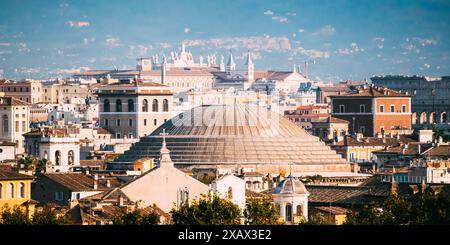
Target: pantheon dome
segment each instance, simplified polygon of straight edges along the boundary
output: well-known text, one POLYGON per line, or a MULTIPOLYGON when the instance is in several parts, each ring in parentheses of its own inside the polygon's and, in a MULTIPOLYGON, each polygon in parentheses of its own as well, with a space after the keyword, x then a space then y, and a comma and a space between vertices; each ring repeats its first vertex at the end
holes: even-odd
POLYGON ((230 105, 218 105, 200 106, 184 112, 172 118, 159 127, 150 135, 143 137, 122 155, 109 164, 109 168, 115 169, 141 158, 150 158, 159 159, 160 150, 162 145, 163 135, 166 139, 167 147, 170 151, 170 155, 176 167, 181 168, 197 166, 208 167, 252 167, 262 172, 278 172, 281 165, 286 170, 288 165, 295 171, 331 171, 350 172, 350 164, 316 137, 309 134, 298 126, 286 119, 281 115, 266 108, 250 104, 232 104, 230 105))

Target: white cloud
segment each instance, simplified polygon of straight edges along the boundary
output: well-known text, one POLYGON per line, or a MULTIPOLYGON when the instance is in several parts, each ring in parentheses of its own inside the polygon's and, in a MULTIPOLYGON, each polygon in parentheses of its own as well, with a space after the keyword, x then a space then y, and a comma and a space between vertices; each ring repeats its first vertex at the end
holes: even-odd
POLYGON ((130 45, 129 48, 128 56, 131 57, 145 57, 150 49, 147 47, 143 45, 130 45))
POLYGON ((330 36, 334 34, 335 33, 335 29, 334 27, 330 25, 327 25, 323 27, 318 31, 313 33, 312 35, 317 35, 330 36))
POLYGON ((292 36, 295 38, 297 34, 296 33, 292 33, 292 36))
POLYGON ((83 38, 83 44, 85 45, 89 45, 87 44, 91 43, 95 41, 95 38, 93 37, 89 38, 83 38))
POLYGON ((118 38, 113 37, 111 36, 107 36, 105 40, 104 45, 105 45, 111 48, 121 46, 120 42, 119 44, 120 39, 118 38))
POLYGON ((72 28, 74 27, 76 28, 80 28, 90 26, 90 22, 80 21, 71 21, 67 22, 67 25, 72 28))
POLYGON ((266 15, 274 15, 274 12, 270 10, 265 11, 263 14, 266 15))
POLYGON ((166 49, 170 48, 173 46, 169 43, 165 42, 161 43, 160 44, 161 48, 166 49))
POLYGON ((419 43, 422 46, 433 45, 437 45, 438 41, 432 38, 423 38, 413 37, 412 40, 419 43))
POLYGON ((304 33, 302 32, 306 31, 302 28, 298 29, 299 34, 300 33, 304 33))
POLYGON ((381 49, 383 49, 384 45, 384 43, 385 39, 382 37, 375 37, 373 40, 378 48, 381 49))
POLYGON ((190 28, 186 27, 184 29, 184 33, 189 33, 190 32, 190 28))
POLYGON ((11 43, 0 43, 0 46, 11 46, 11 43))
POLYGON ((288 19, 284 17, 280 16, 272 16, 272 20, 279 21, 277 22, 283 23, 287 23, 288 21, 288 19))
POLYGON ((237 49, 242 48, 249 49, 253 51, 269 51, 273 50, 282 51, 291 50, 291 45, 288 38, 283 36, 279 37, 270 37, 268 34, 263 36, 241 37, 215 38, 203 40, 199 39, 195 40, 184 40, 186 46, 204 46, 213 48, 226 49, 237 49))
POLYGON ((298 46, 293 50, 292 55, 295 55, 300 54, 305 55, 310 58, 329 58, 331 55, 329 51, 323 51, 315 49, 306 49, 300 46, 298 46))
POLYGON ((62 3, 58 6, 61 8, 64 8, 69 6, 70 5, 66 3, 62 3))
POLYGON ((347 47, 343 48, 339 48, 337 51, 333 52, 339 54, 343 55, 346 55, 360 52, 364 52, 364 48, 360 48, 356 42, 352 42, 350 46, 350 48, 347 47))
POLYGON ((294 16, 298 15, 294 12, 289 12, 287 13, 286 14, 286 15, 290 16, 294 16))
POLYGON ((424 68, 428 69, 432 66, 429 64, 425 63, 423 66, 424 68))
POLYGON ((76 68, 72 68, 68 69, 64 68, 58 68, 51 71, 50 72, 50 73, 57 74, 71 74, 80 72, 90 70, 90 68, 88 67, 80 67, 76 68))

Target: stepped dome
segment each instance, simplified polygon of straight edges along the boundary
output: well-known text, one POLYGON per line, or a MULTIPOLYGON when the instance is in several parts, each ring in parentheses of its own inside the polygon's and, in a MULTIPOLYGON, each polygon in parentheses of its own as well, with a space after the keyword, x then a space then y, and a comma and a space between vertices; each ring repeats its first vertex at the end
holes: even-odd
POLYGON ((348 162, 342 158, 316 137, 311 135, 279 114, 271 110, 251 104, 234 104, 230 105, 220 105, 200 106, 184 112, 172 118, 159 127, 150 135, 143 137, 128 150, 109 165, 129 163, 140 158, 149 157, 158 160, 162 143, 162 133, 165 129, 167 147, 170 151, 170 157, 177 167, 184 165, 242 165, 249 164, 262 165, 266 164, 273 165, 325 165, 329 164, 349 166, 348 162))

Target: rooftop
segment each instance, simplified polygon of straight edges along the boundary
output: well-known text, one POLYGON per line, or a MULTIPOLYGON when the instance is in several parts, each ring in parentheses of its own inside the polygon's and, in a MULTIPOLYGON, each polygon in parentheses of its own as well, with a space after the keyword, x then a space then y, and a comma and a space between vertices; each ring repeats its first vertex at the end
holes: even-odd
POLYGON ((108 190, 112 189, 121 185, 117 178, 103 178, 99 177, 97 182, 98 184, 97 190, 93 188, 94 184, 94 177, 90 175, 87 175, 83 173, 49 173, 42 175, 58 183, 72 191, 101 191, 108 190), (110 187, 107 187, 107 180, 111 181, 110 182, 110 187))
POLYGON ((34 176, 27 175, 14 172, 7 171, 3 170, 0 169, 0 181, 7 180, 33 180, 34 178, 34 176))

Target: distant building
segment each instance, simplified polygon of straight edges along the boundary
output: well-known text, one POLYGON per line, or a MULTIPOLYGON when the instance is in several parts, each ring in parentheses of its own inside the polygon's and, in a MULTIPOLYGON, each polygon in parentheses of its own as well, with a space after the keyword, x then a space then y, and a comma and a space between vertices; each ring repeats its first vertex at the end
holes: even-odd
POLYGON ((407 142, 407 143, 396 145, 380 150, 372 152, 375 157, 374 158, 378 168, 383 168, 388 169, 394 167, 398 167, 409 166, 413 160, 414 161, 420 158, 424 151, 428 150, 432 147, 432 143, 422 142, 407 142))
POLYGON ((0 97, 0 141, 7 141, 14 142, 17 148, 16 153, 21 155, 24 151, 24 139, 23 134, 29 131, 30 113, 30 104, 21 100, 10 97, 0 97))
POLYGON ((411 128, 411 95, 395 91, 385 88, 380 88, 373 86, 362 89, 343 95, 338 95, 330 96, 331 100, 331 113, 333 117, 339 118, 350 122, 349 126, 349 130, 352 134, 357 133, 361 133, 367 137, 372 137, 378 134, 385 135, 390 133, 397 134, 408 134, 412 133, 411 128))
POLYGON ((308 220, 308 199, 309 193, 302 182, 290 175, 288 177, 279 183, 275 189, 272 194, 274 203, 279 207, 279 212, 280 218, 288 224, 294 224, 298 223, 303 220, 306 221, 308 220))
POLYGON ((172 88, 158 83, 146 82, 136 80, 128 83, 117 83, 104 85, 99 88, 97 93, 100 101, 100 125, 109 131, 117 138, 138 138, 150 134, 158 127, 172 117, 173 103, 173 93, 172 88))
POLYGON ((39 128, 24 134, 26 153, 39 159, 44 159, 48 160, 46 168, 46 173, 59 172, 69 172, 72 168, 80 165, 80 139, 69 136, 67 129, 57 128, 39 128))
POLYGON ((89 175, 82 173, 45 173, 38 176, 34 185, 32 193, 33 199, 45 204, 52 203, 63 206, 70 206, 72 202, 100 193, 107 190, 112 190, 120 186, 121 184, 116 177, 89 175))
POLYGON ((29 80, 18 82, 4 80, 0 82, 0 93, 3 92, 5 97, 12 97, 19 100, 29 103, 37 103, 43 101, 43 85, 41 81, 29 80))
POLYGON ((244 211, 246 204, 245 190, 246 188, 244 180, 234 175, 231 174, 222 176, 215 180, 211 183, 210 187, 213 193, 217 193, 220 197, 225 198, 231 201, 235 204, 238 205, 242 212, 244 211))
POLYGON ((323 120, 329 117, 330 113, 330 109, 329 105, 325 104, 316 104, 314 105, 303 105, 299 106, 294 110, 288 110, 284 112, 284 117, 288 119, 292 122, 302 127, 307 129, 311 129, 313 121, 323 120))
POLYGON ((343 225, 346 220, 346 218, 348 210, 345 208, 333 206, 318 206, 311 210, 311 215, 320 215, 326 220, 326 224, 329 225, 343 225))
POLYGON ((14 161, 16 156, 16 145, 14 142, 4 141, 0 141, 0 163, 8 161, 14 161))
POLYGON ((348 126, 349 122, 345 120, 333 117, 330 116, 324 119, 312 120, 311 123, 311 130, 314 135, 320 137, 323 141, 328 142, 337 142, 342 140, 344 136, 348 134, 348 126))
POLYGON ((351 90, 349 86, 345 85, 333 85, 329 86, 319 86, 316 91, 316 102, 322 104, 327 103, 331 103, 331 101, 330 96, 341 95, 349 93, 351 90))
POLYGON ((31 183, 35 177, 28 175, 26 175, 8 171, 0 170, 0 209, 7 205, 11 208, 16 205, 23 206, 27 208, 27 213, 30 217, 34 211, 34 205, 37 203, 31 199, 31 183))
POLYGON ((373 84, 379 86, 384 86, 402 92, 407 92, 413 96, 411 101, 412 121, 413 128, 417 129, 424 128, 431 128, 431 125, 436 124, 448 124, 450 120, 450 76, 444 76, 435 78, 423 76, 377 76, 371 78, 373 84))

